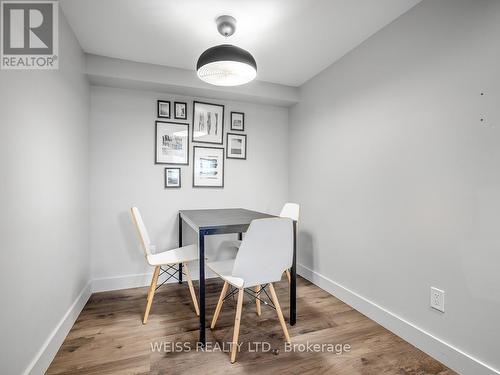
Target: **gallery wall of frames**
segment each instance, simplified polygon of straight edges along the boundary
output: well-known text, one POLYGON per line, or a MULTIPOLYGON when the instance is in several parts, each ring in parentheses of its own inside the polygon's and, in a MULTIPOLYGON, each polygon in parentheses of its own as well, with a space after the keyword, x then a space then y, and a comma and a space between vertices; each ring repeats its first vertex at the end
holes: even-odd
POLYGON ((157 100, 156 106, 155 137, 155 164, 166 165, 164 169, 164 185, 165 189, 182 187, 182 169, 178 166, 189 166, 192 174, 192 188, 224 188, 225 159, 246 160, 247 156, 247 137, 245 133, 245 112, 231 111, 228 115, 223 104, 198 101, 194 100, 190 103, 167 100, 157 100), (191 122, 188 122, 188 109, 192 111, 191 122), (194 144, 191 150, 189 144, 194 144))
MULTIPOLYGON (((143 257, 137 249, 137 243, 128 207, 136 206, 140 208, 152 237, 159 249, 177 247, 178 210, 219 208, 248 208, 256 211, 278 213, 288 198, 288 108, 269 104, 208 97, 182 95, 175 93, 124 89, 101 86, 91 86, 89 146, 89 165, 90 236, 93 275, 97 278, 128 275, 142 275, 144 271, 143 257), (192 142, 193 101, 205 102, 224 106, 224 123, 223 144, 192 142), (193 187, 193 160, 195 147, 213 147, 224 148, 224 187, 193 187), (156 121, 182 124, 175 132, 182 142, 189 133, 188 164, 155 164, 156 121), (228 133, 247 135, 247 160, 226 158, 228 133), (170 101, 170 112, 160 114, 170 118, 158 117, 157 100, 170 101), (235 122, 236 130, 231 130, 231 111, 244 113, 244 122, 235 122), (181 185, 181 188, 165 188, 165 172, 170 179, 171 185, 181 185), (187 103, 184 110, 178 105, 178 115, 174 115, 175 101, 187 103)), ((208 236, 206 245, 209 252, 218 249, 222 240, 234 239, 234 235, 222 236, 208 236)), ((196 243, 197 239, 195 232, 186 228, 183 235, 186 244, 196 243)), ((200 149, 196 149, 196 157, 201 159, 200 149)), ((195 125, 195 139, 200 135, 195 125)))

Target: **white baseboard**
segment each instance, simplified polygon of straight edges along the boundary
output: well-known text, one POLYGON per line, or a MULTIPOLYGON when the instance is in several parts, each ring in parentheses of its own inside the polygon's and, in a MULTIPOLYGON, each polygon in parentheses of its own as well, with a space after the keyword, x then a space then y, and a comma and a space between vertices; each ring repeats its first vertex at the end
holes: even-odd
MULTIPOLYGON (((92 293, 100 292, 117 290, 140 287, 149 286, 153 275, 152 273, 131 274, 113 277, 99 278, 92 280, 92 293)), ((198 280, 198 273, 196 269, 190 268, 192 280, 198 280)), ((209 270, 206 270, 206 279, 207 279, 217 276, 209 270)), ((167 282, 172 283, 178 282, 173 278, 167 282)), ((161 283, 161 276, 159 281, 161 283)))
POLYGON ((150 285, 152 277, 152 273, 142 273, 140 274, 132 274, 114 277, 99 278, 92 281, 92 293, 124 289, 147 286, 150 285))
POLYGON ((143 274, 137 274, 97 279, 88 282, 54 329, 47 338, 31 362, 24 371, 22 375, 38 375, 44 374, 50 365, 60 347, 86 304, 92 293, 98 292, 132 288, 150 285, 152 273, 145 273, 143 274))
POLYGON ((92 293, 91 282, 89 282, 83 289, 57 325, 47 338, 31 362, 23 373, 25 375, 33 375, 44 374, 48 368, 75 322, 92 293))
POLYGON ((303 265, 297 264, 297 270, 298 274, 336 297, 392 332, 460 374, 469 375, 499 375, 499 371, 440 339, 369 300, 334 281, 314 271, 303 265))
MULTIPOLYGON (((369 300, 334 281, 298 263, 297 270, 300 275, 359 311, 368 317, 457 372, 466 375, 500 375, 499 371, 440 339, 369 300)), ((95 279, 87 284, 44 343, 30 364, 22 374, 26 375, 33 375, 44 374, 92 293, 146 286, 150 284, 152 273, 142 273, 115 277, 95 279)))

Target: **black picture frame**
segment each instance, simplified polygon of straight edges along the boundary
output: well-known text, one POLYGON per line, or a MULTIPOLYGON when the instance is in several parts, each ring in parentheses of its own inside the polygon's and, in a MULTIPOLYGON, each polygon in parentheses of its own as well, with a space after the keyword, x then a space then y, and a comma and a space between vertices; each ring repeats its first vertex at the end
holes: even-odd
POLYGON ((164 171, 164 185, 165 189, 177 188, 181 188, 182 185, 181 180, 181 168, 179 167, 166 167, 164 171), (168 171, 170 170, 178 170, 178 186, 169 186, 168 183, 168 171))
POLYGON ((224 159, 224 148, 222 147, 199 146, 198 146, 194 146, 193 149, 193 166, 192 171, 193 169, 192 180, 192 187, 195 188, 224 188, 224 181, 225 169, 224 171, 225 166, 224 159), (221 180, 222 184, 220 185, 208 186, 210 185, 197 185, 196 182, 195 174, 196 166, 196 151, 199 149, 213 149, 220 150, 221 152, 221 157, 220 159, 222 163, 222 175, 221 180))
POLYGON ((211 103, 198 101, 193 101, 193 110, 192 121, 191 136, 192 142, 208 144, 212 144, 223 145, 224 125, 225 110, 225 106, 220 104, 211 103), (220 141, 215 142, 211 141, 203 141, 196 139, 195 138, 195 132, 196 110, 197 105, 205 105, 217 107, 223 108, 222 109, 221 130, 220 141))
POLYGON ((154 141, 155 145, 154 150, 154 164, 167 165, 189 165, 189 154, 190 150, 189 135, 189 123, 183 123, 170 121, 166 121, 156 120, 155 123, 155 136, 154 141), (158 124, 166 124, 179 125, 186 126, 187 149, 186 150, 186 162, 181 163, 175 162, 168 162, 158 161, 158 124))
POLYGON ((246 160, 247 158, 247 135, 245 134, 228 133, 230 132, 226 133, 227 138, 226 139, 226 158, 229 159, 246 160), (244 157, 230 156, 230 136, 241 137, 245 139, 244 144, 244 157))
POLYGON ((157 117, 159 118, 163 118, 170 119, 171 117, 171 110, 170 101, 161 100, 157 100, 157 117), (162 115, 160 112, 160 106, 163 104, 167 104, 168 106, 168 116, 162 115))
POLYGON ((174 119, 183 120, 187 120, 187 102, 182 102, 174 101, 174 119), (179 105, 183 105, 185 110, 184 111, 184 116, 177 116, 177 106, 179 105))
POLYGON ((245 113, 241 112, 231 111, 230 114, 230 130, 233 131, 241 131, 241 132, 245 131, 245 113), (236 115, 241 115, 242 119, 242 125, 241 129, 239 128, 234 128, 233 125, 233 116, 236 115))

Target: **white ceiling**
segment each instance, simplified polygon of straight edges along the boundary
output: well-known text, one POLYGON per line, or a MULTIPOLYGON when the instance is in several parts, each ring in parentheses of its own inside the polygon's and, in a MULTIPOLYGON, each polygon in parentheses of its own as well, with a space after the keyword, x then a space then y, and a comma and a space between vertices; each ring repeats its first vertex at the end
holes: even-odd
POLYGON ((417 4, 420 0, 112 0, 61 0, 60 4, 84 51, 89 53, 135 61, 193 70, 200 54, 209 47, 227 42, 240 46, 253 54, 258 64, 258 80, 293 86, 299 86, 344 55, 386 25, 417 4), (217 15, 228 14, 237 18, 237 32, 226 41, 218 34, 214 21, 217 15))

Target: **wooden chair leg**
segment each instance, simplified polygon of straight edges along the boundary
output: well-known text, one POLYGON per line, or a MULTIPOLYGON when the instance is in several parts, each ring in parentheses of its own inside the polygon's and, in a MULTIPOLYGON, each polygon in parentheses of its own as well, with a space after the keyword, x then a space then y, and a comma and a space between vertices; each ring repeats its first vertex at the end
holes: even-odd
MULTIPOLYGON (((256 304, 256 311, 258 316, 261 316, 261 302, 259 298, 261 296, 259 295, 258 294, 255 300, 256 304)), ((260 291, 261 287, 262 286, 258 285, 254 287, 255 294, 256 293, 258 293, 260 291)))
POLYGON ((153 275, 148 295, 146 308, 143 320, 143 324, 146 324, 147 322, 150 310, 152 304, 155 291, 157 285, 157 281, 159 276, 160 270, 160 266, 156 266, 153 275))
POLYGON ((278 317, 284 333, 286 342, 289 343, 291 342, 290 338, 285 321, 279 303, 275 290, 272 283, 269 284, 272 300, 273 298, 273 303, 275 306, 278 317))
POLYGON ((211 329, 214 329, 216 323, 222 307, 229 285, 227 282, 225 282, 222 289, 214 314, 211 325, 211 329))
POLYGON ((231 353, 231 363, 234 363, 236 361, 236 357, 238 348, 238 341, 241 317, 243 301, 244 289, 240 288, 238 294, 237 307, 236 312, 234 328, 232 344, 231 353))
POLYGON ((186 272, 186 276, 191 296, 197 316, 199 316, 199 309, 195 291, 193 285, 189 269, 187 263, 183 263, 183 266, 186 272))
POLYGON ((288 268, 285 272, 289 283, 291 283, 291 276, 290 271, 288 268))

